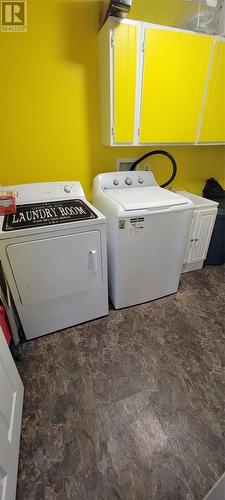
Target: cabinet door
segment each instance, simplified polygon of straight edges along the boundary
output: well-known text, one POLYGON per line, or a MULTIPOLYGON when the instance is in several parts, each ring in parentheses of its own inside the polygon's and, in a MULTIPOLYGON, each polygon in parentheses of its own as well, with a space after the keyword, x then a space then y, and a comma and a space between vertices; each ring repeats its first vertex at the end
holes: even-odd
POLYGON ((195 237, 197 224, 198 216, 198 212, 194 210, 192 220, 187 242, 185 255, 184 259, 184 263, 190 263, 192 258, 193 251, 193 247, 195 242, 195 237))
POLYGON ((225 142, 225 41, 217 41, 215 47, 214 55, 208 87, 203 115, 200 137, 200 142, 225 142))
POLYGON ((137 66, 138 44, 138 24, 117 23, 114 29, 113 70, 113 115, 114 143, 132 144, 134 139, 135 104, 136 92, 136 74, 137 66))
POLYGON ((0 500, 14 500, 16 496, 16 488, 19 451, 20 436, 22 412, 23 400, 23 385, 8 347, 0 326, 0 500))
POLYGON ((217 210, 206 210, 198 212, 196 231, 194 237, 194 242, 192 254, 191 258, 191 262, 199 261, 205 260, 207 253, 210 241, 215 220, 217 212, 217 210))
POLYGON ((181 142, 187 142, 192 143, 196 141, 199 118, 212 48, 212 36, 203 35, 168 29, 159 29, 147 27, 145 31, 145 42, 141 109, 140 132, 140 143, 181 142))

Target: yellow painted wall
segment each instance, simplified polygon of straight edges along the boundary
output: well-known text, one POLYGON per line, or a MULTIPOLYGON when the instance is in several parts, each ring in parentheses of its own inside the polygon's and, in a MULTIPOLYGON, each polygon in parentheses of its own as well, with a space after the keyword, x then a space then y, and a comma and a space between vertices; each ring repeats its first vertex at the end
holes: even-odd
MULTIPOLYGON (((100 172, 114 170, 116 158, 136 157, 146 152, 149 148, 113 148, 100 146, 100 128, 98 82, 98 54, 97 43, 98 21, 98 1, 63 1, 28 0, 28 33, 0 33, 0 184, 80 179, 89 198, 91 193, 91 185, 94 175, 100 172)), ((178 175, 172 187, 188 189, 200 194, 206 178, 212 175, 224 183, 225 148, 221 147, 166 147, 176 158, 178 165, 178 175)), ((169 168, 165 159, 153 158, 151 164, 158 181, 162 182, 169 175, 169 168)))

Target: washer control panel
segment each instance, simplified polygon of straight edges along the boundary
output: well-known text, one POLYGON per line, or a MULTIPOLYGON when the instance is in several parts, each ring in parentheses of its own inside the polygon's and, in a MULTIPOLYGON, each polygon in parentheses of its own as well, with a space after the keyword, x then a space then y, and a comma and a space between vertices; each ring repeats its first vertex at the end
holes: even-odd
POLYGON ((139 187, 158 186, 151 171, 138 171, 120 172, 116 172, 104 173, 99 175, 95 178, 95 182, 97 182, 101 190, 109 189, 128 188, 139 187))

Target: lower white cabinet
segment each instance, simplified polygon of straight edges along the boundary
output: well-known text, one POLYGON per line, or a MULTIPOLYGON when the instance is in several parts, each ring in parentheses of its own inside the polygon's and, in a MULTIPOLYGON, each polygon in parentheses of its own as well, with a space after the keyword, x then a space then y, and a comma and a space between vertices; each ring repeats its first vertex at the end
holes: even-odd
POLYGON ((185 191, 179 191, 179 194, 181 194, 192 200, 194 205, 193 216, 187 243, 182 272, 186 272, 201 269, 207 254, 217 213, 218 203, 193 194, 185 191))

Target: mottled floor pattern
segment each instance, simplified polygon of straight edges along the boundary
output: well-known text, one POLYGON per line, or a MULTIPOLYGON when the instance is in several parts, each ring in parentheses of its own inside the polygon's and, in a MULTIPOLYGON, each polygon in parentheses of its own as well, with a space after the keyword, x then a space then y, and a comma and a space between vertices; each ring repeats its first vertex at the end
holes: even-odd
POLYGON ((110 316, 29 342, 24 346, 23 357, 18 366, 25 388, 25 399, 22 430, 17 500, 201 500, 224 471, 224 455, 225 415, 223 405, 225 397, 224 328, 224 308, 225 300, 224 267, 209 268, 182 276, 179 292, 175 295, 142 305, 118 311, 110 310, 110 316))

